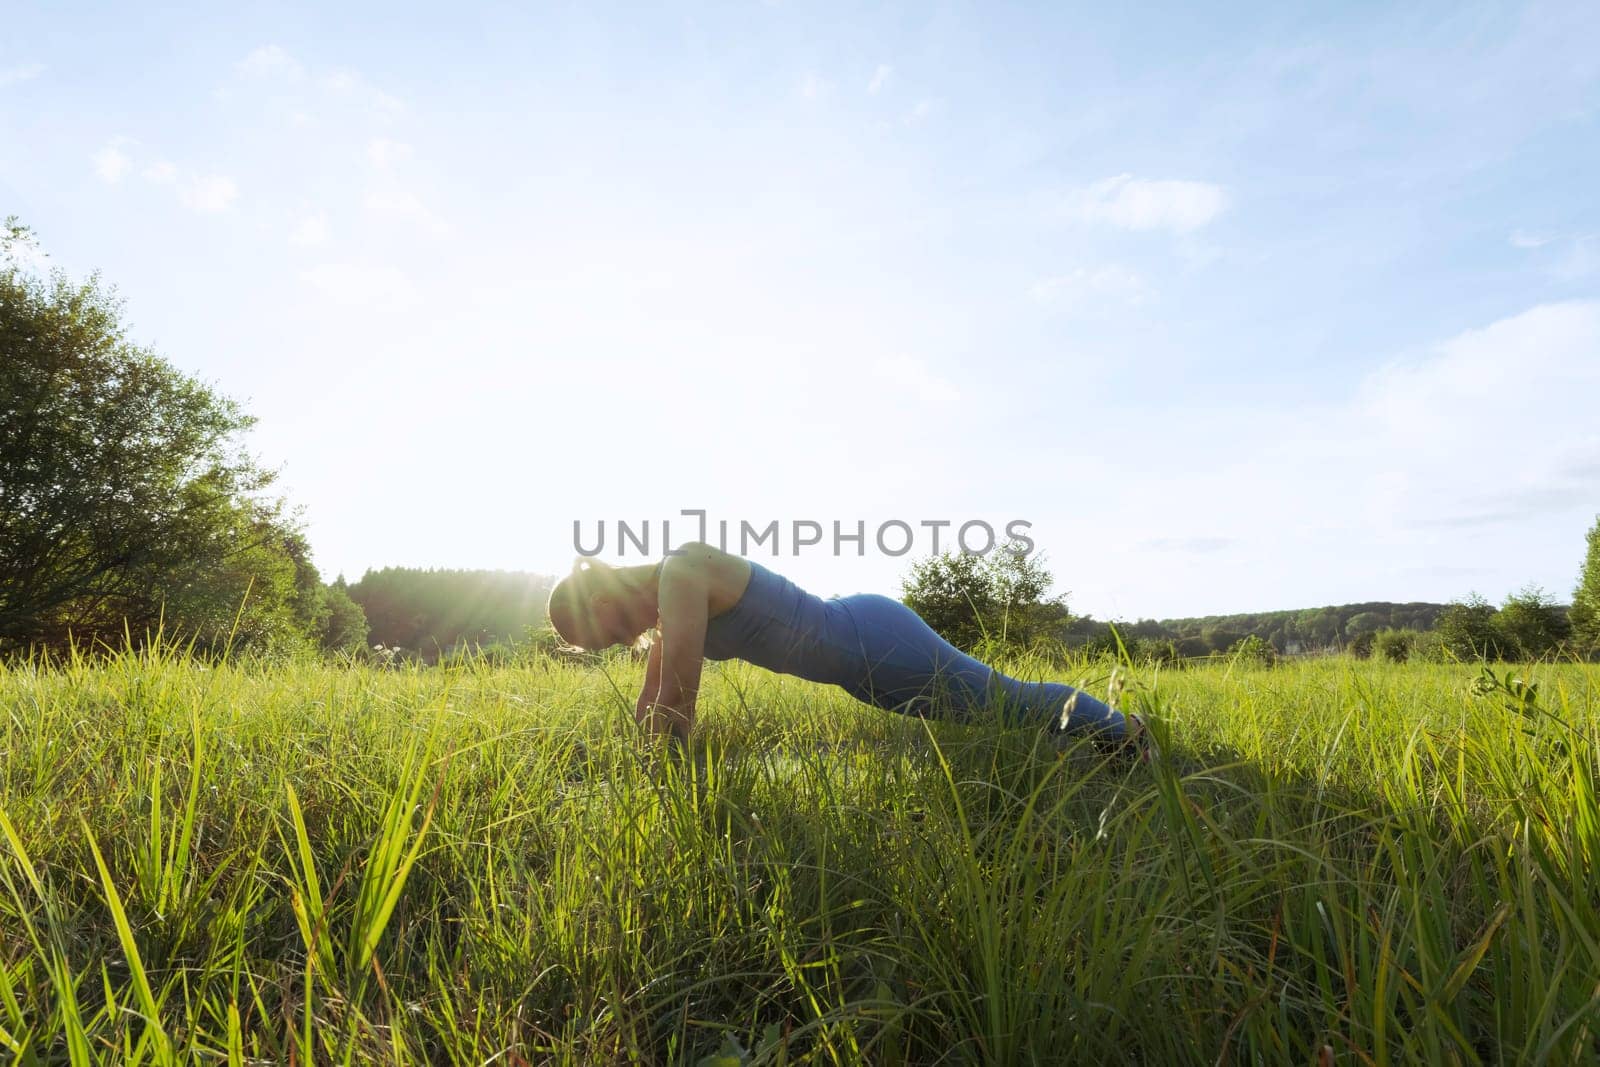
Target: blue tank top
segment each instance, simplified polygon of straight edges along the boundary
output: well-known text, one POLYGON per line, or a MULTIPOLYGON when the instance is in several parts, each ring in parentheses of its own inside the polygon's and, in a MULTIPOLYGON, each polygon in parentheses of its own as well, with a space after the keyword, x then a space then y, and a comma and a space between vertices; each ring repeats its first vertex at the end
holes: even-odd
POLYGON ((825 600, 796 586, 793 582, 753 561, 748 561, 751 568, 750 582, 734 607, 708 620, 704 654, 710 660, 740 659, 779 673, 789 674, 817 682, 847 686, 859 678, 864 657, 855 621, 839 597, 825 600))

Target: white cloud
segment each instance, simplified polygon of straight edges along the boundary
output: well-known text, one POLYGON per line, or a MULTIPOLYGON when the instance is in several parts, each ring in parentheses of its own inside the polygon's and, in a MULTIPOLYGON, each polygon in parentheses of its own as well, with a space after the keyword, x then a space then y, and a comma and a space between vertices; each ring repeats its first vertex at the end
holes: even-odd
POLYGON ((0 70, 0 88, 30 80, 41 74, 46 68, 43 64, 35 62, 0 70))
MULTIPOLYGON (((204 213, 218 213, 230 207, 238 195, 237 185, 231 178, 219 175, 187 172, 168 160, 158 158, 145 165, 140 173, 148 184, 174 189, 181 204, 192 210, 204 213)), ((118 184, 136 166, 133 157, 123 149, 138 144, 131 137, 115 137, 91 158, 97 175, 108 184, 118 184)))
POLYGON ((875 70, 867 86, 867 93, 875 95, 887 86, 892 76, 893 70, 892 66, 880 63, 875 70))
POLYGON ((1029 288, 1029 296, 1044 305, 1073 307, 1102 304, 1110 300, 1130 305, 1140 303, 1148 294, 1148 287, 1139 274, 1125 267, 1110 265, 1094 268, 1080 267, 1064 274, 1042 279, 1029 288))
POLYGON ((387 120, 395 118, 404 111, 404 104, 400 99, 372 85, 358 73, 346 69, 335 71, 322 77, 320 82, 325 88, 334 92, 354 97, 363 103, 376 117, 387 120))
POLYGON ((92 158, 96 173, 101 180, 109 184, 118 184, 131 167, 131 161, 127 154, 122 151, 119 145, 127 142, 119 138, 100 149, 92 158))
POLYGON ((924 98, 917 101, 907 114, 905 120, 907 124, 916 124, 927 118, 935 108, 937 101, 930 98, 924 98))
POLYGON ((160 160, 149 165, 143 170, 142 175, 146 180, 154 184, 167 185, 175 183, 179 173, 177 167, 169 161, 160 160))
POLYGON ((1377 421, 1396 444, 1434 456, 1470 456, 1481 477, 1504 456, 1517 453, 1519 443, 1544 439, 1543 427, 1592 425, 1594 408, 1600 401, 1600 301, 1577 301, 1542 305, 1479 329, 1466 331, 1418 358, 1392 361, 1366 377, 1358 398, 1359 410, 1377 421))
POLYGON ((1549 276, 1561 282, 1570 283, 1584 280, 1600 269, 1600 233, 1535 233, 1518 228, 1512 231, 1508 239, 1513 247, 1530 251, 1544 248, 1537 258, 1549 276))
POLYGON ((356 263, 329 262, 317 265, 301 272, 300 279, 330 299, 347 304, 364 304, 398 302, 408 298, 414 291, 414 287, 405 274, 393 266, 356 263))
POLYGON ((299 79, 305 73, 300 63, 280 47, 273 44, 258 47, 237 64, 236 68, 241 75, 252 77, 279 77, 291 80, 299 79))
POLYGON ((424 204, 415 194, 403 189, 393 187, 371 191, 365 201, 365 208, 375 215, 393 221, 408 223, 419 232, 438 238, 450 237, 455 233, 455 227, 424 204))
POLYGON ((369 140, 367 152, 369 160, 379 168, 388 169, 412 156, 411 145, 382 137, 369 140))
MULTIPOLYGON (((1570 561, 1551 557, 1551 530, 1567 524, 1574 559, 1600 496, 1600 432, 1592 415, 1600 392, 1600 299, 1541 305, 1457 335, 1408 358, 1390 361, 1365 375, 1342 397, 1283 405, 1177 406, 1162 414, 1195 447, 1175 453, 1135 453, 1117 461, 1123 470, 1106 481, 1136 483, 1139 492, 1120 494, 1104 535, 1134 545, 1159 528, 1166 547, 1217 548, 1206 557, 1214 582, 1253 586, 1265 598, 1275 582, 1305 582, 1304 561, 1325 553, 1344 564, 1322 581, 1330 603, 1382 597, 1441 599, 1470 589, 1461 573, 1422 574, 1418 564, 1451 568, 1482 562, 1493 586, 1480 588, 1494 599, 1530 578, 1552 585, 1570 580, 1570 561)), ((1181 582, 1188 559, 1177 552, 1137 556, 1141 568, 1129 577, 1131 602, 1160 595, 1164 582, 1181 582)))
POLYGON ((870 375, 877 380, 879 388, 886 394, 897 396, 917 410, 944 409, 955 407, 960 403, 963 393, 959 387, 936 373, 923 361, 908 355, 878 358, 869 365, 870 375))
MULTIPOLYGON (((312 118, 306 107, 311 97, 320 96, 318 111, 333 97, 342 97, 365 112, 368 118, 383 121, 391 120, 405 110, 400 99, 374 86, 358 73, 347 69, 325 71, 308 70, 299 60, 276 44, 268 44, 254 49, 234 66, 239 78, 260 82, 276 82, 295 87, 294 93, 285 93, 273 102, 288 113, 291 121, 304 126, 312 118)), ((236 95, 233 88, 224 85, 214 92, 218 99, 231 101, 236 95)))
POLYGON ((326 214, 320 212, 301 218, 291 229, 288 236, 289 244, 305 247, 317 246, 326 243, 328 236, 328 226, 326 214))
POLYGON ((1166 229, 1182 234, 1207 225, 1228 207, 1229 199, 1225 190, 1218 185, 1196 181, 1139 179, 1123 173, 1071 192, 1065 197, 1062 207, 1066 216, 1080 221, 1103 223, 1138 231, 1166 229))
POLYGON ((818 99, 828 94, 832 90, 832 85, 813 72, 807 72, 802 79, 799 88, 800 95, 804 98, 813 100, 818 99))
POLYGON ((237 197, 237 186, 231 178, 217 175, 195 175, 188 178, 179 189, 179 197, 183 204, 192 210, 203 213, 218 213, 228 209, 237 197))

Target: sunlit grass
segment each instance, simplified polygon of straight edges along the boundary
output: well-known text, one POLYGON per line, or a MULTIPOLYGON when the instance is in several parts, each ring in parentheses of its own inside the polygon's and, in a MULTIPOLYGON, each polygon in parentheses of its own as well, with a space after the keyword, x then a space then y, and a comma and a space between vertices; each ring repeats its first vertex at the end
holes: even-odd
MULTIPOLYGON (((1124 700, 1154 718, 1165 756, 1154 766, 1108 760, 1084 746, 1060 758, 1032 731, 922 723, 858 706, 843 695, 732 663, 709 673, 695 758, 673 762, 639 744, 630 714, 641 667, 621 659, 593 670, 552 663, 401 671, 302 664, 206 666, 148 653, 103 663, 0 669, 0 1042, 18 1062, 695 1062, 720 1053, 731 1063, 1316 1062, 1326 1047, 1336 1062, 1582 1062, 1600 1057, 1600 820, 1595 791, 1600 672, 1592 666, 1537 667, 1475 690, 1476 669, 1329 661, 1132 674, 1124 700)), ((1015 669, 1105 687, 1106 665, 1030 663, 1015 669)))

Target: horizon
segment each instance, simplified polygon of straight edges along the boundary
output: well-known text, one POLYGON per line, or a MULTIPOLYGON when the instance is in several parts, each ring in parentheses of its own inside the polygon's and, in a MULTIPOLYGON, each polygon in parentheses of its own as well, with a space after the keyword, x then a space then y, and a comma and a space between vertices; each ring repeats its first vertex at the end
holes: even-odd
MULTIPOLYGON (((125 297, 130 337, 238 400, 258 422, 246 441, 298 507, 325 580, 395 565, 563 574, 574 559, 573 522, 663 520, 700 508, 714 521, 846 523, 1025 520, 1072 611, 1102 619, 1179 619, 1379 601, 1445 603, 1476 592, 1495 603, 1531 584, 1568 603, 1600 498, 1600 207, 1591 191, 1600 153, 1600 7, 1571 3, 1294 13, 1263 5, 1223 12, 818 8, 773 3, 668 13, 454 7, 448 33, 422 8, 286 6, 269 12, 20 10, 0 57, 0 210, 34 229, 50 264, 79 279, 96 270, 125 297)), ((814 553, 754 557, 814 593, 893 592, 916 557, 814 553)))
MULTIPOLYGON (((1089 618, 1098 623, 1129 624, 1151 621, 1163 623, 1210 618, 1231 618, 1240 616, 1281 614, 1342 608, 1371 604, 1389 604, 1399 607, 1422 605, 1432 607, 1446 607, 1450 601, 1397 601, 1369 600, 1365 601, 1350 601, 1334 604, 1310 604, 1286 607, 1251 609, 1229 612, 1210 612, 1188 616, 1135 616, 1106 618, 1075 610, 1069 600, 1068 609, 1073 619, 1089 618)), ((497 568, 458 568, 443 566, 413 567, 386 565, 370 569, 354 580, 343 574, 337 575, 353 587, 370 574, 388 570, 480 574, 532 579, 553 584, 563 576, 557 573, 497 568)), ((1559 609, 1571 608, 1571 598, 1551 597, 1552 604, 1559 609)), ((1527 591, 1526 587, 1522 590, 1513 590, 1513 594, 1527 591)), ((1490 602, 1497 605, 1506 598, 1490 602)), ((1457 600, 1466 600, 1467 593, 1457 600)), ((1553 591, 1543 590, 1548 595, 1553 591)))

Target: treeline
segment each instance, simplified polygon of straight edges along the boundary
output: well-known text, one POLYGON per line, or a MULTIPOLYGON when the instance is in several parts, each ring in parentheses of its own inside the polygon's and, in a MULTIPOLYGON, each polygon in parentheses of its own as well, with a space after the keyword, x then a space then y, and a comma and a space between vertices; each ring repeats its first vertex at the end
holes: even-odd
POLYGON ((369 571, 349 589, 349 595, 365 614, 371 644, 430 662, 442 656, 466 651, 502 653, 548 643, 546 605, 555 579, 540 574, 491 570, 428 569, 388 567, 369 571))
MULTIPOLYGON (((1306 609, 1273 611, 1160 620, 1142 619, 1120 627, 1126 635, 1142 639, 1173 642, 1181 656, 1195 656, 1229 651, 1248 636, 1259 638, 1281 654, 1338 650, 1365 636, 1387 629, 1430 630, 1448 605, 1423 602, 1362 602, 1306 609)), ((1081 629, 1092 635, 1096 628, 1091 618, 1081 629)))
POLYGON ((1343 652, 1359 658, 1377 657, 1396 662, 1528 661, 1554 657, 1591 658, 1600 653, 1600 631, 1579 597, 1572 606, 1562 605, 1534 585, 1507 596, 1498 607, 1475 593, 1448 604, 1370 602, 1312 609, 1115 624, 1082 618, 1069 622, 1067 645, 1116 652, 1118 634, 1124 647, 1143 659, 1171 660, 1247 652, 1256 657, 1343 652))
POLYGON ((1070 614, 1065 598, 1045 596, 1053 581, 1042 557, 1008 546, 983 557, 946 553, 914 564, 902 583, 903 601, 950 642, 981 657, 1026 651, 1074 650, 1129 656, 1138 661, 1172 663, 1227 654, 1269 663, 1284 655, 1346 653, 1363 658, 1373 655, 1399 662, 1413 659, 1440 662, 1491 660, 1522 661, 1554 657, 1585 658, 1600 656, 1600 520, 1588 533, 1588 549, 1571 607, 1560 605, 1535 585, 1511 594, 1498 608, 1475 594, 1448 604, 1421 602, 1364 602, 1314 608, 1159 620, 1105 621, 1070 614))

